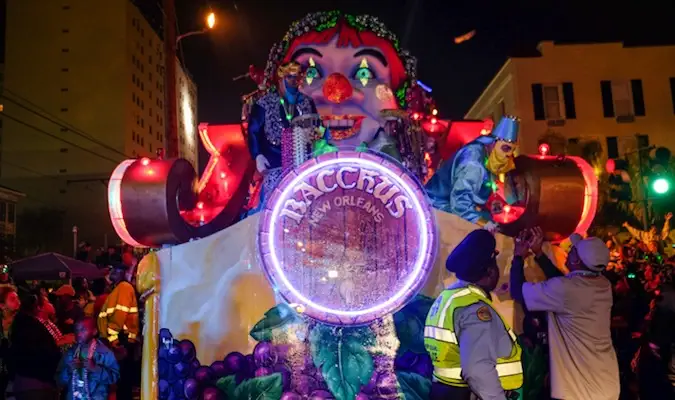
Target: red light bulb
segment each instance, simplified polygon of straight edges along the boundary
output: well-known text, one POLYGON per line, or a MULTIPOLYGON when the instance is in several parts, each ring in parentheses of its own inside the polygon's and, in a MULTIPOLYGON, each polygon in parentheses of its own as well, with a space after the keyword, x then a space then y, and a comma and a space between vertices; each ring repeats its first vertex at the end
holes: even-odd
POLYGON ((225 172, 221 172, 220 174, 220 178, 223 179, 227 178, 226 177, 226 176, 225 172))
POLYGON ((413 112, 412 118, 413 116, 413 120, 419 120, 420 118, 420 114, 416 112, 414 114, 413 112))
POLYGON ((539 151, 540 155, 545 156, 550 153, 550 146, 546 143, 541 143, 539 146, 539 151))
POLYGON ((436 124, 437 123, 437 119, 435 118, 431 118, 431 122, 432 124, 436 124))
POLYGON ((197 206, 197 208, 201 210, 202 209, 204 208, 204 203, 200 201, 201 202, 198 202, 196 206, 197 206))
POLYGON ((144 166, 148 166, 150 163, 150 159, 146 157, 143 157, 141 160, 141 164, 144 166))

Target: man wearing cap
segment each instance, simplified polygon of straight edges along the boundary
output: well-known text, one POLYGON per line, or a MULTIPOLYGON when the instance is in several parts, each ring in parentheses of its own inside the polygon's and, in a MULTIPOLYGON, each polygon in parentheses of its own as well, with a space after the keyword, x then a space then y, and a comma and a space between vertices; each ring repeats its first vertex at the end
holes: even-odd
POLYGON ((431 308, 425 323, 425 346, 435 366, 430 399, 469 400, 474 395, 483 400, 504 400, 514 396, 523 383, 523 372, 521 362, 521 349, 512 330, 507 323, 492 306, 490 293, 496 286, 499 280, 499 271, 496 261, 496 242, 494 236, 484 229, 471 232, 453 251, 446 260, 446 268, 457 275, 458 280, 442 292, 431 308))
POLYGON ((594 237, 585 239, 574 233, 570 238, 572 245, 567 258, 566 265, 570 272, 564 276, 554 277, 539 283, 526 283, 524 276, 524 259, 528 247, 534 252, 538 261, 546 257, 541 250, 541 239, 536 236, 528 240, 522 235, 517 239, 514 259, 510 273, 510 287, 512 298, 530 311, 547 311, 548 337, 550 352, 551 395, 554 399, 571 400, 617 400, 620 392, 618 364, 610 333, 612 298, 611 284, 601 273, 609 262, 609 251, 601 239, 594 237))
MULTIPOLYGON (((452 159, 442 164, 426 185, 427 191, 434 207, 447 212, 452 213, 494 232, 497 228, 492 218, 492 214, 486 205, 489 199, 498 189, 498 182, 502 183, 506 173, 515 169, 514 154, 517 147, 519 120, 511 116, 504 116, 490 135, 480 137, 460 149, 452 159)), ((494 208, 501 202, 492 202, 494 208)))
POLYGON ((75 289, 70 285, 63 285, 53 293, 57 300, 56 307, 56 315, 57 325, 60 331, 64 334, 74 334, 74 326, 75 322, 82 318, 84 314, 82 310, 75 302, 75 289))

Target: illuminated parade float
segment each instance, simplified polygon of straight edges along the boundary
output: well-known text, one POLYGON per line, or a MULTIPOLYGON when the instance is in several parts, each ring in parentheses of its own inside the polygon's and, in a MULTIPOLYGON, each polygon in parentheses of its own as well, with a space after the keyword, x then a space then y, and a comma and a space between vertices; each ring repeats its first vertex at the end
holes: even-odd
MULTIPOLYGON (((517 155, 518 120, 507 116, 494 127, 491 121, 440 121, 428 88, 417 81, 415 59, 399 48, 397 37, 375 18, 331 12, 311 14, 296 23, 272 50, 264 72, 250 71, 260 90, 246 96, 242 126, 199 126, 200 137, 211 157, 201 178, 186 160, 141 159, 124 161, 114 172, 109 187, 110 214, 119 236, 130 245, 159 248, 140 261, 137 288, 146 295, 143 359, 143 398, 178 399, 395 399, 426 399, 430 388, 432 367, 423 345, 424 321, 435 296, 453 279, 443 266, 449 252, 471 231, 482 227, 496 229, 501 271, 510 263, 513 235, 524 228, 541 225, 551 242, 560 242, 574 232, 586 232, 596 211, 597 183, 591 167, 580 158, 517 155)), ((506 287, 501 287, 493 303, 513 326, 520 326, 506 287)), ((537 268, 529 267, 530 279, 537 279, 537 268)))

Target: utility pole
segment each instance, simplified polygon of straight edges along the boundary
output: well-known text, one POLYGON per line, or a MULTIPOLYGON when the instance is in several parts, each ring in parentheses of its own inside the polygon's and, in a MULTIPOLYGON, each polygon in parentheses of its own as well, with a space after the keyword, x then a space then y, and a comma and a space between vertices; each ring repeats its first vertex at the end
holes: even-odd
POLYGON ((165 108, 166 112, 165 129, 166 154, 167 158, 177 158, 179 154, 178 142, 176 80, 176 16, 174 0, 163 0, 164 16, 165 81, 165 108))
MULTIPOLYGON (((643 156, 643 150, 648 152, 652 150, 655 146, 648 146, 650 147, 639 149, 637 150, 638 156, 639 167, 640 181, 641 189, 642 187, 643 207, 644 208, 643 217, 644 229, 647 230, 649 229, 649 191, 647 186, 645 183, 644 163, 643 156)), ((639 136, 639 134, 636 134, 636 140, 639 136)), ((639 144, 639 138, 638 141, 639 144)))

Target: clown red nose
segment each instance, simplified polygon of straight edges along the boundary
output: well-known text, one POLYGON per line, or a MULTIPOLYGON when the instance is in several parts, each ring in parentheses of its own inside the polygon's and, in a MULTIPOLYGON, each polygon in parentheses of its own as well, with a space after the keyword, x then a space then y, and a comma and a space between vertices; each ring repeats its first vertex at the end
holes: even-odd
POLYGON ((323 93, 325 98, 330 102, 338 104, 343 102, 351 97, 353 93, 353 89, 351 84, 347 78, 341 73, 334 73, 329 75, 323 86, 323 93))

